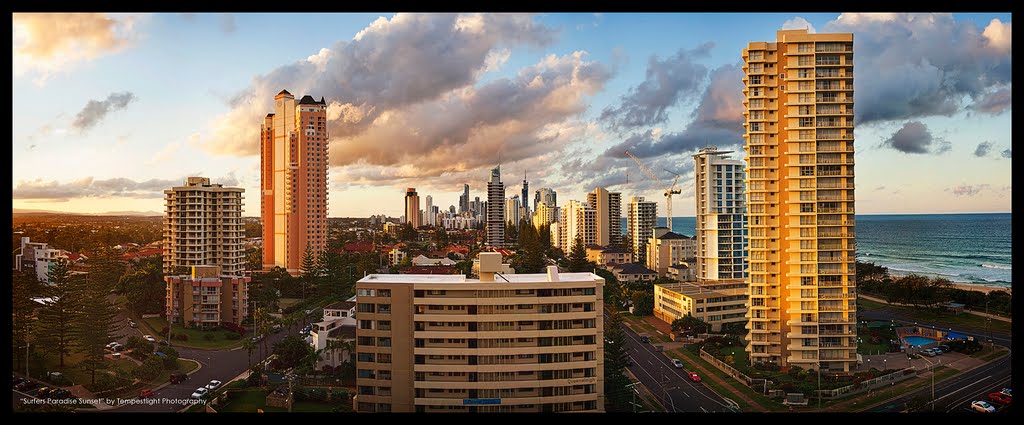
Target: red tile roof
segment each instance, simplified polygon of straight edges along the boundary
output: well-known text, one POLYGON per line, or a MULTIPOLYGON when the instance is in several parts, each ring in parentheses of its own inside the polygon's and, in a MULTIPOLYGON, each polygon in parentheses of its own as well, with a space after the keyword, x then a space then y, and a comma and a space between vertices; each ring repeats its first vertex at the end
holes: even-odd
POLYGON ((460 274, 461 272, 453 267, 449 266, 408 266, 399 270, 399 274, 443 274, 445 275, 460 274))

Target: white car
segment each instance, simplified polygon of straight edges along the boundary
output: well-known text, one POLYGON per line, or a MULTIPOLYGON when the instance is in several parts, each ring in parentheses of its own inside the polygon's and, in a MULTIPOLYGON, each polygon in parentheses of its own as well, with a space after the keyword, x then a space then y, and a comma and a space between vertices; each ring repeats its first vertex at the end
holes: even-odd
POLYGON ((211 380, 210 383, 205 386, 208 390, 214 390, 218 388, 222 383, 221 381, 217 380, 211 380))
POLYGON ((992 413, 996 411, 994 407, 988 403, 984 401, 975 401, 970 404, 973 410, 984 413, 992 413))
POLYGON ((673 359, 672 364, 677 368, 683 368, 684 366, 682 362, 678 359, 673 359))
POLYGON ((157 341, 156 338, 151 335, 144 335, 143 338, 148 341, 154 343, 158 342, 157 341))
POLYGON ((194 393, 192 393, 191 397, 195 399, 202 399, 207 395, 208 391, 208 389, 204 387, 202 387, 197 389, 194 393))

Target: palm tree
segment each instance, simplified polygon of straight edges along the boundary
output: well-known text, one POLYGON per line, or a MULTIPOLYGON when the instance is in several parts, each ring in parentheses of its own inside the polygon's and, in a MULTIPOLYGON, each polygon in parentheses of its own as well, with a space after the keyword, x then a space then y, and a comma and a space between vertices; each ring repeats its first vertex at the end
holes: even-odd
POLYGON ((251 338, 248 338, 243 341, 243 348, 247 349, 248 357, 248 365, 247 370, 251 370, 252 366, 251 361, 252 354, 255 348, 256 348, 256 344, 252 340, 251 338))

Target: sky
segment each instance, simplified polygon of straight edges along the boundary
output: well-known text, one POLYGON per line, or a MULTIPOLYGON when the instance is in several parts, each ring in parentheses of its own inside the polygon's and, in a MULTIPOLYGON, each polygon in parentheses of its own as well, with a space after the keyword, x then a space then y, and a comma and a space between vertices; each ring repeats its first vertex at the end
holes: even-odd
POLYGON ((531 190, 554 188, 561 204, 599 187, 658 202, 659 216, 665 213, 663 190, 623 153, 628 149, 666 183, 681 175, 673 205, 675 216, 694 216, 692 153, 707 145, 735 151, 743 158, 742 51, 750 41, 774 41, 778 29, 854 33, 856 208, 858 214, 996 212, 1011 211, 1011 15, 1007 13, 929 14, 792 13, 354 14, 13 14, 13 208, 78 212, 163 211, 163 190, 182 185, 186 176, 208 176, 214 183, 245 188, 245 216, 259 216, 259 128, 279 90, 326 99, 328 105, 330 217, 401 216, 405 189, 412 186, 442 209, 456 204, 466 182, 472 194, 485 199, 489 170, 500 162, 507 197, 520 193, 524 176, 531 190))

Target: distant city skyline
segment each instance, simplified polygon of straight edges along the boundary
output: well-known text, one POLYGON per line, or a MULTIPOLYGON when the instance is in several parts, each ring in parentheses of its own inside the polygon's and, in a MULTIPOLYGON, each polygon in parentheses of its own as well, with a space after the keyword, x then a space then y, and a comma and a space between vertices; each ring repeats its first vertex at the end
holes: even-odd
POLYGON ((741 50, 749 40, 770 40, 781 28, 810 28, 818 32, 852 32, 859 59, 856 72, 857 214, 1011 212, 1011 15, 1007 13, 906 14, 779 13, 767 14, 395 14, 14 14, 13 204, 15 208, 91 213, 111 211, 163 211, 163 191, 195 175, 245 190, 243 217, 260 216, 260 125, 280 90, 326 97, 329 139, 329 217, 402 216, 404 190, 412 186, 439 206, 458 205, 464 184, 469 184, 470 198, 485 198, 489 172, 500 160, 508 197, 521 191, 521 175, 527 176, 531 187, 556 189, 560 203, 584 199, 597 187, 657 202, 661 216, 666 209, 660 188, 621 153, 628 148, 661 177, 682 174, 672 210, 677 217, 694 217, 692 153, 707 145, 742 151, 741 50), (270 24, 282 30, 272 35, 262 30, 270 24), (419 51, 407 49, 416 39, 419 51))

